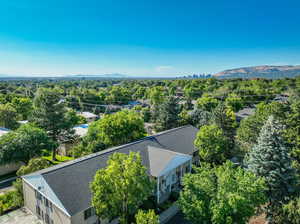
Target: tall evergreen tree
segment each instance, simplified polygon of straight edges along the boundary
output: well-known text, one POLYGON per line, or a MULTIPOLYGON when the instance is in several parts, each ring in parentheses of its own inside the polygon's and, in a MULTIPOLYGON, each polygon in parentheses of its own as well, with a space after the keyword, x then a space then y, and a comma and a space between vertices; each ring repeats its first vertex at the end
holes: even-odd
MULTIPOLYGON (((38 90, 36 95, 34 99, 34 108, 33 113, 31 119, 37 126, 44 129, 54 142, 60 143, 70 138, 75 134, 73 128, 79 120, 74 111, 68 111, 64 103, 61 99, 58 91, 49 89, 42 88, 38 90)), ((56 160, 56 147, 53 147, 52 154, 53 160, 56 160)))
POLYGON ((289 151, 281 135, 283 128, 281 124, 275 120, 271 115, 262 128, 258 139, 257 143, 249 154, 246 164, 248 165, 248 169, 257 175, 265 178, 267 186, 267 190, 266 193, 268 197, 268 204, 266 208, 266 211, 269 223, 275 223, 276 218, 280 213, 282 205, 294 191, 295 177, 295 172, 291 165, 291 159, 289 155, 289 151))
POLYGON ((156 121, 157 125, 157 130, 163 131, 161 130, 166 130, 177 127, 179 124, 179 117, 180 109, 177 98, 171 96, 171 97, 166 98, 166 99, 159 107, 158 116, 156 121))

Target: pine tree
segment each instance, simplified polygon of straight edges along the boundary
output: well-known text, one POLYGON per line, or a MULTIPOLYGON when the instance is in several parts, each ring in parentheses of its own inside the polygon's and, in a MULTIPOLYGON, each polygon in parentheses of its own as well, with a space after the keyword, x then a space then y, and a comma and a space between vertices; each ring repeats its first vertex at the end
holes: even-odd
POLYGON ((178 104, 178 99, 177 99, 174 97, 169 97, 159 106, 158 113, 159 111, 158 116, 156 121, 157 125, 156 129, 160 131, 167 130, 173 128, 178 127, 179 123, 179 118, 180 108, 178 104))
POLYGON ((248 169, 257 175, 266 178, 268 202, 266 209, 267 216, 270 223, 275 223, 276 218, 280 212, 282 204, 286 202, 294 190, 295 174, 294 170, 291 165, 291 159, 289 155, 289 151, 285 144, 281 135, 283 128, 271 115, 262 128, 257 143, 249 154, 246 164, 248 165, 248 169))

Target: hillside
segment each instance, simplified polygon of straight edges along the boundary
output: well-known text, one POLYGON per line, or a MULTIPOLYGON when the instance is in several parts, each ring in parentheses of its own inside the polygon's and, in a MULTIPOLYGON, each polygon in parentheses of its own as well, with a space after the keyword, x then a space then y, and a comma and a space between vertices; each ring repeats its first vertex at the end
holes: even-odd
POLYGON ((294 77, 300 75, 300 66, 289 66, 291 65, 283 66, 273 66, 264 65, 260 66, 246 67, 233 69, 225 70, 221 72, 215 74, 212 76, 219 78, 275 78, 294 77))

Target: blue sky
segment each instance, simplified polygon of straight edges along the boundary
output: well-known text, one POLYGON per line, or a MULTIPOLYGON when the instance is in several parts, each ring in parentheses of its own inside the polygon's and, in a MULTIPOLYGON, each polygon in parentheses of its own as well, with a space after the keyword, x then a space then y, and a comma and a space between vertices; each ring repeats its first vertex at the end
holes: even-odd
POLYGON ((16 74, 25 75, 38 74, 51 75, 74 74, 96 74, 117 73, 146 76, 175 75, 199 73, 212 73, 231 68, 254 65, 271 64, 275 65, 292 64, 300 64, 300 1, 294 0, 277 1, 253 0, 180 0, 133 0, 129 1, 101 0, 24 0, 17 1, 2 0, 0 10, 0 74, 16 74))

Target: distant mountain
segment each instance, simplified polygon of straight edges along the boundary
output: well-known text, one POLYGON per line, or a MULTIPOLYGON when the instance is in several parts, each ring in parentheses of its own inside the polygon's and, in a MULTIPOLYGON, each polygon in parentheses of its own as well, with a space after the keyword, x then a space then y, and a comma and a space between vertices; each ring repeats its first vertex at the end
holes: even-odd
POLYGON ((215 74, 212 76, 219 78, 276 78, 292 77, 299 76, 300 74, 300 65, 296 66, 287 65, 285 66, 275 66, 264 65, 260 66, 246 67, 233 69, 225 70, 221 72, 215 74))

